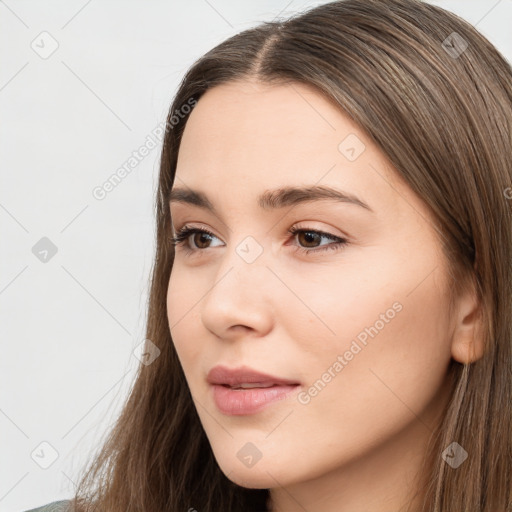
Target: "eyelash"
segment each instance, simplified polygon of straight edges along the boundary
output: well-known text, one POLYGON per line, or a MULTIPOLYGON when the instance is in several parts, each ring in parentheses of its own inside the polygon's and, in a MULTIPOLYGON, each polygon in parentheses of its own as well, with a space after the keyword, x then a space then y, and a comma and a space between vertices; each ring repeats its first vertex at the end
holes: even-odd
MULTIPOLYGON (((310 233, 314 233, 333 240, 337 240, 337 242, 316 248, 312 249, 308 249, 298 246, 296 246, 295 250, 304 254, 316 253, 327 250, 338 250, 349 243, 347 240, 322 231, 310 229, 291 228, 286 232, 290 235, 294 236, 299 233, 303 232, 310 233)), ((175 237, 171 237, 171 243, 176 246, 182 245, 186 253, 194 253, 199 251, 203 251, 206 249, 193 249, 185 245, 190 235, 197 233, 204 233, 210 235, 208 236, 217 237, 213 233, 205 229, 191 228, 185 225, 177 232, 175 237)))

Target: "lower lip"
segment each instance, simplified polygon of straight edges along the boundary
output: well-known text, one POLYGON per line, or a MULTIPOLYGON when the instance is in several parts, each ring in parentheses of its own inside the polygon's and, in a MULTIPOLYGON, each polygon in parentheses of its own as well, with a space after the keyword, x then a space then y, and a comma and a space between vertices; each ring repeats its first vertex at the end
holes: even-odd
POLYGON ((261 388, 241 389, 237 390, 221 385, 212 385, 213 391, 213 398, 218 408, 223 414, 230 415, 244 415, 256 413, 271 403, 285 398, 299 387, 298 385, 286 385, 261 388))

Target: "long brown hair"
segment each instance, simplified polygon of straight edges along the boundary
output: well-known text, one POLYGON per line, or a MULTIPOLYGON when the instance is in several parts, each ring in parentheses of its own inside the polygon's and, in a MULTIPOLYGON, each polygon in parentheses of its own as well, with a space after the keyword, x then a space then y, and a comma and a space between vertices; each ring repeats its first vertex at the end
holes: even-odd
POLYGON ((488 40, 463 19, 440 8, 417 0, 345 0, 324 4, 283 21, 267 22, 232 36, 198 59, 184 76, 169 111, 163 145, 156 203, 156 256, 152 272, 146 336, 162 353, 150 365, 141 365, 121 414, 79 483, 74 502, 77 512, 100 510, 105 512, 220 511, 267 511, 268 489, 247 489, 232 483, 220 470, 199 419, 173 344, 167 316, 166 293, 174 258, 168 197, 174 178, 181 137, 191 108, 208 89, 229 81, 251 78, 269 84, 306 83, 328 98, 361 127, 389 159, 401 177, 431 209, 453 277, 453 301, 464 285, 473 284, 481 304, 485 353, 482 358, 466 364, 452 360, 453 385, 447 409, 432 436, 424 469, 427 483, 422 492, 424 512, 511 512, 512 442, 511 400, 512 396, 511 349, 512 331, 512 176, 512 67, 488 40), (457 470, 447 466, 441 454, 454 440, 468 451, 468 458, 457 470))

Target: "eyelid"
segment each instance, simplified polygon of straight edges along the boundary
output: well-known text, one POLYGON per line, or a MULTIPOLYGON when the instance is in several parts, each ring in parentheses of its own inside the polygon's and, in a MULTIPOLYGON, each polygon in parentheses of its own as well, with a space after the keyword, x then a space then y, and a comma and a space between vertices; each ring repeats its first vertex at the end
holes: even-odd
POLYGON ((327 236, 336 237, 334 238, 344 239, 348 240, 350 237, 339 229, 332 226, 326 228, 322 227, 316 227, 312 224, 321 222, 312 220, 310 221, 305 221, 301 221, 293 225, 287 232, 288 234, 291 229, 299 231, 311 231, 320 232, 327 236), (337 234, 332 231, 336 231, 340 234, 337 234))
POLYGON ((176 229, 174 229, 174 225, 172 231, 173 233, 172 238, 176 238, 177 235, 182 232, 186 229, 191 230, 196 230, 203 231, 207 232, 213 236, 220 239, 221 238, 216 235, 215 235, 211 229, 203 226, 201 225, 195 225, 195 223, 184 222, 181 226, 176 229))
MULTIPOLYGON (((320 222, 312 220, 310 221, 300 221, 287 230, 285 234, 289 235, 291 229, 298 231, 310 231, 319 232, 327 236, 343 239, 350 239, 350 237, 345 233, 334 227, 327 228, 327 229, 336 230, 341 234, 337 234, 328 231, 324 228, 312 226, 311 223, 320 222), (303 223, 309 223, 310 223, 304 226, 303 223)), ((222 239, 212 231, 214 230, 193 221, 190 222, 186 221, 178 224, 176 229, 171 220, 172 229, 171 230, 173 239, 185 228, 192 230, 196 230, 194 229, 205 231, 219 239, 222 239)))

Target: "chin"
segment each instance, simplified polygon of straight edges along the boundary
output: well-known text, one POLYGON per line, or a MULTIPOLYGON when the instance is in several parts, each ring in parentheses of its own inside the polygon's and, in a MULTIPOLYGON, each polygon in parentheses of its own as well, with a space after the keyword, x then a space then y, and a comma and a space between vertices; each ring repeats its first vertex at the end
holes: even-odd
POLYGON ((276 486, 276 481, 272 476, 275 470, 275 463, 268 467, 267 463, 261 459, 253 467, 245 467, 243 463, 235 455, 235 459, 226 460, 222 456, 217 462, 221 470, 228 479, 241 487, 253 489, 267 489, 276 486))
POLYGON ((231 471, 229 474, 224 473, 228 479, 239 486, 250 489, 268 489, 276 486, 276 481, 264 471, 263 472, 251 473, 255 468, 252 469, 231 471))

